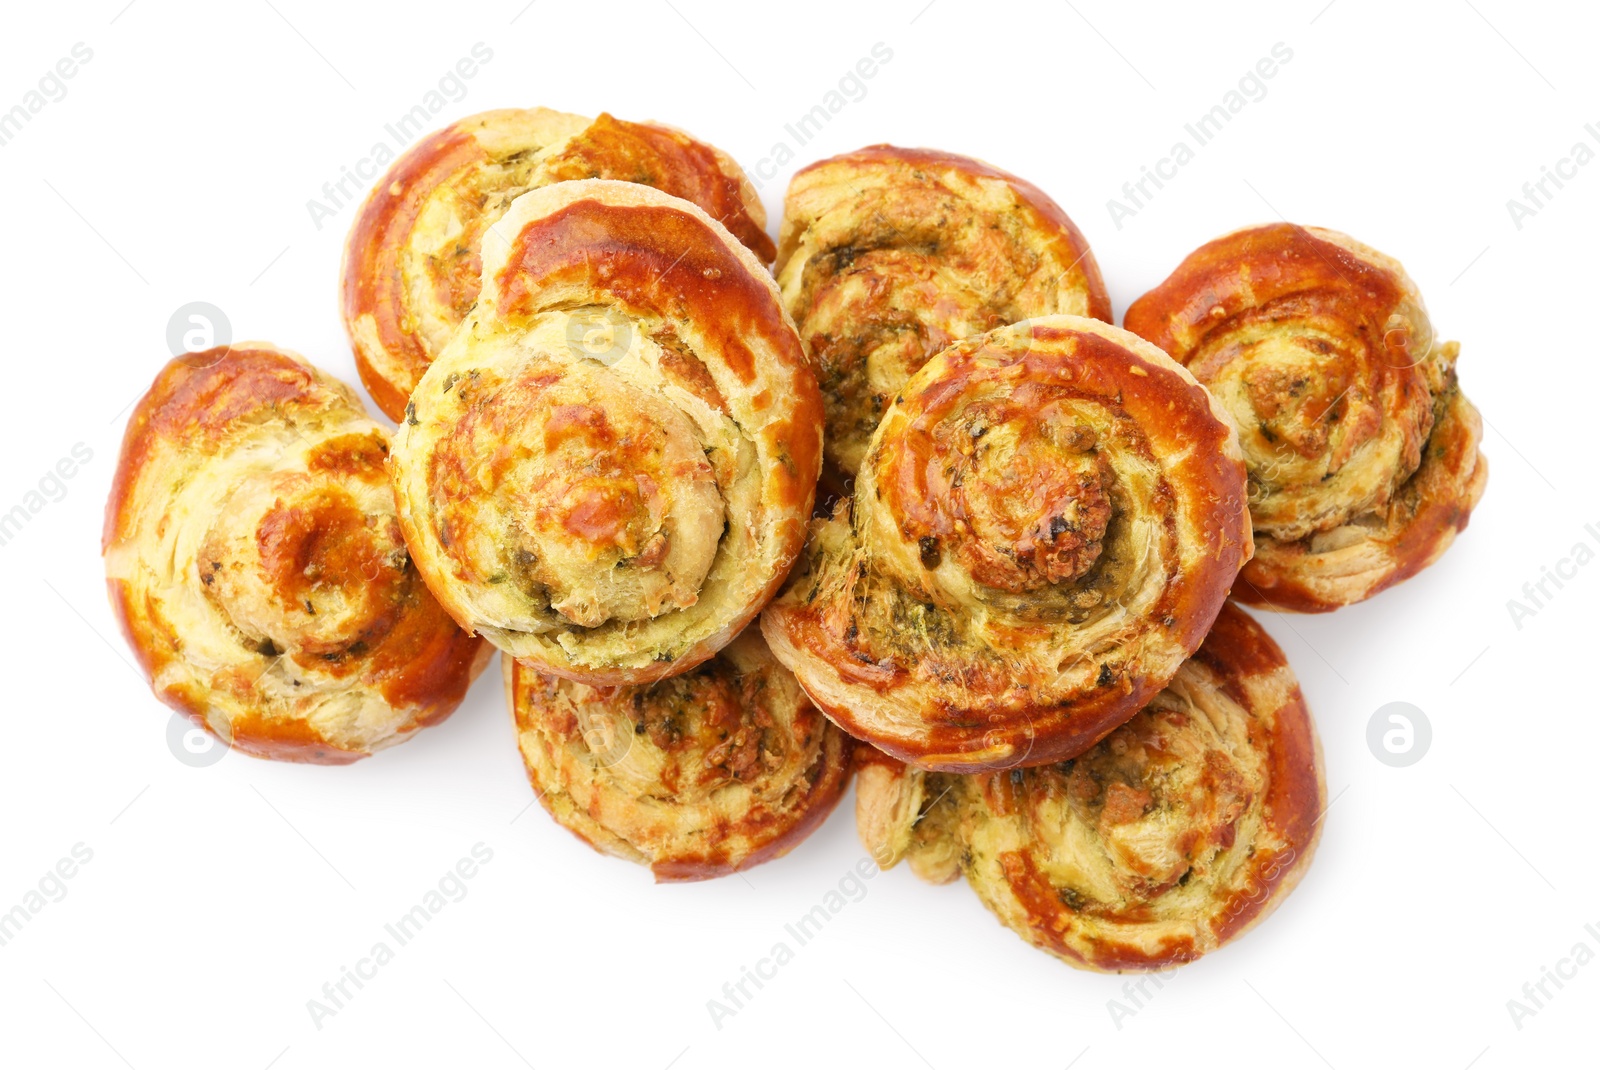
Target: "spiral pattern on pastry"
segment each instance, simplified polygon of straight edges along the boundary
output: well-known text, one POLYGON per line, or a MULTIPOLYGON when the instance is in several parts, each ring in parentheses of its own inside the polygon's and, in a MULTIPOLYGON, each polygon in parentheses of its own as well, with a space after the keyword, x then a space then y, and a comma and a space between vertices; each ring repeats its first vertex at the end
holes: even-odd
POLYGON ((784 593, 762 615, 767 641, 822 709, 853 735, 923 768, 967 772, 1054 761, 1080 753, 1144 706, 1201 642, 1251 546, 1241 457, 1232 427, 1193 377, 1155 347, 1113 326, 1081 317, 1057 316, 1021 322, 951 346, 928 362, 895 398, 870 444, 849 505, 815 526, 808 551, 784 593))
POLYGON ((1194 251, 1167 280, 1131 305, 1125 327, 1161 346, 1211 389, 1236 423, 1250 472, 1249 502, 1258 548, 1234 594, 1243 602, 1302 612, 1323 612, 1366 599, 1410 577, 1439 558, 1466 524, 1486 485, 1488 463, 1479 451, 1481 419, 1456 382, 1457 343, 1438 341, 1417 288, 1398 262, 1338 232, 1283 223, 1238 230, 1194 251))
POLYGON ((541 671, 592 684, 646 683, 689 669, 731 641, 774 592, 802 546, 821 462, 821 404, 814 377, 768 272, 731 234, 694 205, 636 184, 575 180, 533 191, 516 201, 485 242, 484 287, 477 307, 420 382, 397 434, 391 464, 405 539, 429 587, 461 624, 541 671))
POLYGON ((683 674, 648 685, 594 687, 535 672, 509 658, 502 658, 508 696, 530 782, 546 810, 561 824, 600 851, 649 866, 658 880, 699 880, 740 871, 785 854, 818 827, 837 803, 850 777, 853 742, 814 708, 790 673, 772 657, 756 628, 749 628, 710 660, 683 674))
POLYGON ((858 784, 858 832, 883 869, 905 858, 922 878, 941 883, 961 872, 1001 922, 1034 945, 1080 968, 1115 972, 1161 969, 1194 960, 1242 934, 1266 917, 1291 892, 1311 863, 1326 802, 1319 740, 1294 676, 1277 645, 1247 614, 1229 604, 1200 649, 1144 710, 1076 760, 1033 768, 964 776, 921 772, 878 754, 864 760, 858 784))
POLYGON ((877 145, 811 164, 794 175, 786 197, 777 264, 780 289, 818 371, 826 409, 826 456, 845 473, 854 475, 883 412, 911 375, 949 343, 1027 318, 1062 313, 1111 320, 1111 304, 1087 240, 1057 204, 1032 184, 977 160, 938 151, 877 145))
POLYGON ((349 763, 450 715, 492 649, 459 629, 421 582, 402 541, 385 464, 389 438, 349 388, 287 352, 262 343, 242 343, 179 358, 166 365, 130 417, 106 513, 103 549, 112 608, 157 697, 235 748, 254 756, 328 764, 349 763))
POLYGON ((766 264, 776 249, 765 231, 766 211, 743 171, 728 155, 675 129, 652 123, 631 123, 602 113, 596 120, 542 108, 493 110, 467 117, 425 137, 398 158, 372 189, 348 236, 342 272, 342 310, 362 380, 382 411, 397 422, 420 377, 471 309, 479 293, 482 238, 517 195, 559 181, 599 178, 641 183, 694 202, 722 223, 766 264))

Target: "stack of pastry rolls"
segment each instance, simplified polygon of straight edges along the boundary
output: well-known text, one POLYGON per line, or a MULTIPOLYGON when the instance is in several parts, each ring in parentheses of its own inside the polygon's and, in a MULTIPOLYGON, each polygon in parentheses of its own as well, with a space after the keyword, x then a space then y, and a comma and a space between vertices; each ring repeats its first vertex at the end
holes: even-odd
POLYGON ((1088 241, 1038 187, 976 159, 877 145, 806 166, 792 180, 776 245, 753 187, 728 155, 672 127, 533 109, 483 112, 434 133, 395 162, 360 210, 344 251, 341 304, 362 381, 396 430, 372 422, 348 387, 264 343, 180 357, 165 369, 131 420, 105 530, 112 603, 159 696, 237 748, 264 757, 343 763, 447 716, 497 647, 517 741, 536 795, 554 819, 599 850, 649 867, 661 881, 713 878, 781 856, 822 823, 857 774, 857 830, 876 860, 940 883, 962 874, 1005 925, 1071 965, 1104 970, 1162 969, 1215 950, 1271 913, 1309 866, 1327 799, 1317 735, 1296 678, 1272 638, 1234 602, 1317 613, 1373 596, 1442 555, 1484 491, 1478 416, 1455 382, 1456 344, 1437 341, 1416 287, 1396 262, 1339 233, 1285 224, 1244 229, 1204 246, 1130 308, 1120 328, 1088 241))

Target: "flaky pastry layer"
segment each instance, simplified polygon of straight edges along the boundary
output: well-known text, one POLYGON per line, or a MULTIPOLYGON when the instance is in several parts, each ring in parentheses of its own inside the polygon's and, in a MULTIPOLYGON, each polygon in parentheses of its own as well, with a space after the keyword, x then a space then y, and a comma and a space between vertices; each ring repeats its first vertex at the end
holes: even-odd
POLYGON ((940 883, 962 873, 999 920, 1029 942, 1077 967, 1114 972, 1161 969, 1196 959, 1239 936, 1271 913, 1296 885, 1311 862, 1327 798, 1316 731, 1294 676, 1276 643, 1241 610, 1228 605, 1198 652, 1144 710, 1078 759, 1049 766, 964 776, 922 772, 863 749, 858 795, 858 832, 883 869, 904 858, 921 878, 940 883))
POLYGON ((262 757, 333 764, 353 761, 448 716, 491 651, 459 629, 423 585, 401 540, 385 466, 389 434, 369 417, 352 391, 295 355, 261 343, 242 343, 178 358, 165 367, 130 417, 106 514, 103 548, 110 600, 120 625, 158 697, 240 751, 262 757))
POLYGON ((474 304, 479 292, 483 237, 515 198, 526 191, 566 180, 600 178, 641 183, 696 203, 724 225, 765 263, 772 260, 775 246, 765 232, 766 212, 744 172, 724 153, 677 130, 655 123, 631 123, 603 114, 593 119, 543 108, 494 110, 467 117, 427 136, 402 154, 378 181, 358 215, 347 240, 342 275, 342 310, 363 382, 384 413, 398 421, 418 380, 474 304))
POLYGON ((768 273, 754 256, 698 207, 645 186, 600 180, 562 182, 519 197, 486 239, 483 290, 473 312, 424 375, 396 433, 392 463, 402 531, 426 582, 459 623, 544 672, 594 684, 647 683, 685 670, 713 655, 744 627, 774 591, 801 548, 821 462, 821 404, 813 374, 768 273))
POLYGON ((1057 204, 1033 185, 980 161, 939 151, 876 145, 811 164, 794 175, 786 197, 776 269, 785 302, 817 367, 827 414, 827 459, 847 474, 855 473, 878 421, 910 375, 951 342, 1026 318, 1063 313, 1111 319, 1111 305, 1088 242, 1057 204))
POLYGON ((748 629, 714 657, 682 675, 643 686, 595 687, 541 674, 502 656, 508 696, 529 778, 541 803, 557 821, 600 851, 650 866, 658 880, 696 880, 733 873, 783 855, 811 833, 834 808, 849 778, 853 742, 814 708, 792 676, 771 655, 756 629, 748 629))
POLYGON ((1124 326, 1161 346, 1212 390, 1237 426, 1250 471, 1250 507, 1257 540, 1257 555, 1244 571, 1234 597, 1277 609, 1319 613, 1368 598, 1419 572, 1438 558, 1465 526, 1487 483, 1487 462, 1479 451, 1481 419, 1456 382, 1457 343, 1438 341, 1415 285, 1399 263, 1341 233, 1284 223, 1248 228, 1219 238, 1191 254, 1167 280, 1129 307, 1124 326))
POLYGON ((1055 316, 1026 321, 955 344, 930 360, 892 401, 863 461, 852 498, 814 526, 808 551, 783 594, 762 615, 767 641, 819 705, 850 733, 913 765, 962 772, 1053 762, 1080 753, 1140 709, 1199 645, 1251 548, 1243 462, 1232 428, 1209 394, 1159 349, 1114 326, 1082 317, 1055 316))

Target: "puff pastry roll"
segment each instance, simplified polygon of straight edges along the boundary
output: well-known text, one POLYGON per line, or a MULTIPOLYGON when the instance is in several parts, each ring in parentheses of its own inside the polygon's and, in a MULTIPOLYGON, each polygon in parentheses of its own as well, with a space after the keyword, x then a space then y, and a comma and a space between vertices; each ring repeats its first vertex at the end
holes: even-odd
POLYGON ((565 179, 605 178, 645 184, 694 202, 716 218, 765 263, 772 261, 775 247, 765 231, 766 211, 743 171, 728 155, 679 131, 658 124, 625 122, 604 113, 595 119, 540 108, 493 110, 465 118, 424 138, 397 159, 372 190, 348 236, 342 272, 342 310, 363 383, 384 412, 397 422, 417 381, 473 305, 479 290, 482 239, 518 194, 565 179))
POLYGON ((783 855, 813 831, 833 809, 850 777, 852 741, 814 708, 789 672, 773 659, 757 629, 751 627, 711 659, 684 674, 649 685, 596 687, 543 675, 504 656, 502 660, 510 704, 529 778, 541 803, 556 820, 599 851, 650 866, 658 880, 698 880, 736 872, 783 855))
POLYGON ((786 197, 776 269, 785 302, 817 367, 825 401, 827 459, 847 474, 855 474, 882 414, 912 373, 951 342, 1026 318, 1061 313, 1111 320, 1111 304, 1088 242, 1059 206, 1034 185, 974 159, 937 151, 876 145, 809 165, 794 176, 786 197))
POLYGON ((242 343, 175 359, 160 373, 129 420, 106 513, 103 548, 111 607, 158 698, 240 751, 260 757, 328 764, 349 763, 449 716, 492 648, 460 630, 423 585, 403 546, 385 466, 389 433, 369 417, 352 390, 292 354, 262 343, 242 343))
POLYGON ((1439 342, 1416 287, 1398 262, 1338 232, 1274 223, 1236 231, 1193 252, 1167 280, 1135 302, 1124 317, 1127 328, 1161 346, 1211 389, 1236 423, 1250 470, 1249 503, 1258 548, 1234 593, 1242 602, 1316 613, 1361 601, 1417 573, 1444 553, 1484 493, 1488 464, 1479 451, 1481 419, 1456 382, 1457 342, 1439 342))
POLYGON ((685 670, 713 655, 746 625, 776 589, 802 546, 821 462, 821 404, 816 382, 769 274, 752 254, 698 207, 645 186, 598 180, 558 183, 519 197, 486 240, 483 291, 475 310, 422 378, 397 434, 391 463, 405 539, 429 587, 460 623, 538 670, 592 684, 648 683, 685 670))
POLYGON ((1076 760, 1034 768, 965 776, 921 772, 880 755, 864 762, 858 786, 858 832, 884 869, 905 857, 919 876, 938 882, 962 872, 987 906, 1023 939, 1079 968, 1117 972, 1166 968, 1198 958, 1244 933, 1268 915, 1294 889, 1311 862, 1326 801, 1319 740, 1294 676, 1273 640, 1241 610, 1228 605, 1200 649, 1144 710, 1076 760))
POLYGON ((903 386, 872 439, 849 504, 815 526, 809 549, 785 592, 762 616, 767 641, 822 709, 853 735, 923 768, 967 772, 1049 762, 1079 754, 1140 709, 1198 647, 1251 548, 1242 457, 1232 428, 1209 394, 1159 349, 1118 328, 1086 317, 1056 316, 1021 322, 956 344, 936 356, 903 386))

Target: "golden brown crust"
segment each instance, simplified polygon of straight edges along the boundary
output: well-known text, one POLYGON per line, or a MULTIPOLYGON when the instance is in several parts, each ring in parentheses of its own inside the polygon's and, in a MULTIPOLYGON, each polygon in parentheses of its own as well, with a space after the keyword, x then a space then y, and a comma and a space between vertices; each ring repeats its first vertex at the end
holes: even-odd
POLYGON ((427 136, 399 157, 371 191, 347 238, 342 275, 342 309, 362 380, 382 411, 397 421, 423 372, 471 308, 479 292, 482 237, 516 197, 530 189, 572 179, 604 178, 645 184, 696 203, 724 225, 766 264, 776 248, 765 232, 766 212, 743 171, 724 152, 660 124, 625 122, 605 113, 594 119, 536 108, 496 110, 469 116, 427 136))
POLYGON ((851 734, 917 766, 961 772, 1052 762, 1080 753, 1144 706, 1202 641, 1251 547, 1244 497, 1244 468, 1233 430, 1204 389, 1159 350, 1117 327, 1081 317, 1057 316, 1028 321, 950 346, 908 381, 873 436, 850 503, 814 527, 812 543, 784 594, 762 615, 767 641, 819 705, 851 734))
POLYGON ((427 591, 405 553, 384 466, 389 440, 349 389, 287 352, 256 342, 178 358, 165 367, 130 417, 106 514, 103 547, 111 607, 158 697, 237 749, 261 757, 331 764, 349 763, 449 715, 490 653, 488 646, 462 632, 427 591))
POLYGON ((1078 967, 1106 971, 1155 970, 1194 960, 1242 934, 1272 912, 1304 875, 1316 846, 1326 797, 1317 734, 1294 677, 1277 645, 1242 610, 1227 606, 1199 651, 1147 708, 1077 760, 1050 766, 971 776, 926 773, 878 757, 879 784, 857 809, 862 840, 886 868, 905 856, 919 875, 939 881, 958 868, 1001 921, 1031 943, 1078 967))
POLYGON ((396 437, 391 463, 405 538, 429 586, 458 621, 541 671, 592 684, 643 684, 684 671, 714 654, 745 626, 774 591, 802 546, 821 461, 821 403, 813 375, 767 271, 726 230, 693 205, 640 185, 572 180, 519 197, 485 242, 484 291, 471 316, 423 377, 396 437))
POLYGON ((951 342, 1026 318, 1062 313, 1111 319, 1111 305, 1088 242, 1059 206, 1035 186, 977 160, 938 151, 876 145, 808 165, 794 176, 786 197, 777 268, 785 302, 818 369, 827 411, 827 458, 847 473, 854 473, 882 414, 909 376, 951 342))
POLYGON ((1458 345, 1438 342, 1416 287, 1398 263, 1338 232, 1277 223, 1234 232, 1199 248, 1163 283, 1132 304, 1124 325, 1170 352, 1217 395, 1237 425, 1250 470, 1250 504, 1258 554, 1243 571, 1235 597, 1274 608, 1318 613, 1363 600, 1407 578, 1437 559, 1467 523, 1487 481, 1487 463, 1479 451, 1481 419, 1459 389, 1455 369, 1458 345))
POLYGON ((529 778, 542 805, 560 823, 600 851, 650 866, 658 881, 699 880, 736 872, 784 855, 818 827, 835 806, 849 779, 853 742, 811 705, 791 674, 773 659, 756 629, 749 629, 712 659, 677 677, 643 686, 595 687, 541 674, 502 655, 507 692, 529 778))

